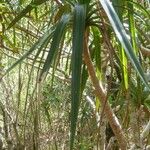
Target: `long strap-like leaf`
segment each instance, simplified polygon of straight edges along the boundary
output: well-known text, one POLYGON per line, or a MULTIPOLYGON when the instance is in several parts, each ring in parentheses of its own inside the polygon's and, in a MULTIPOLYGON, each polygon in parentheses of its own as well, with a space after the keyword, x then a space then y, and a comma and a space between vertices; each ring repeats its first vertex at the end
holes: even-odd
POLYGON ((148 83, 144 75, 143 69, 142 68, 135 54, 130 42, 129 41, 127 37, 127 35, 125 31, 123 26, 120 21, 117 14, 116 13, 113 7, 112 6, 111 2, 108 0, 100 0, 100 2, 106 13, 115 32, 118 39, 122 45, 127 55, 135 69, 146 86, 149 87, 148 83))
POLYGON ((52 32, 53 31, 49 30, 34 44, 29 50, 30 51, 28 51, 18 60, 9 68, 6 70, 6 72, 2 77, 4 76, 9 72, 20 63, 25 59, 35 50, 41 47, 45 42, 46 40, 47 42, 47 39, 51 36, 52 32))
POLYGON ((52 40, 51 46, 47 57, 42 70, 40 77, 42 77, 43 74, 47 72, 50 68, 52 61, 55 55, 57 54, 61 40, 63 34, 65 30, 65 28, 67 24, 69 21, 70 16, 65 14, 66 15, 63 15, 60 21, 57 25, 55 30, 54 33, 52 40))
POLYGON ((86 12, 86 7, 83 5, 76 5, 75 7, 73 25, 73 44, 72 61, 72 79, 71 84, 72 82, 71 89, 71 136, 70 149, 73 149, 74 138, 75 136, 76 126, 78 114, 79 109, 79 105, 81 96, 81 91, 80 87, 81 83, 81 72, 82 58, 84 35, 85 28, 86 12))

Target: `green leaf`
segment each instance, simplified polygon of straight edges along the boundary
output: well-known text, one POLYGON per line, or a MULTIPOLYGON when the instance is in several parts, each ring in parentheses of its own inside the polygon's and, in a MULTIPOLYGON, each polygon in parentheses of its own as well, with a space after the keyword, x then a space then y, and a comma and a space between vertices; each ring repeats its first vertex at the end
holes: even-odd
POLYGON ((122 45, 127 55, 135 69, 146 86, 149 88, 148 82, 147 81, 144 75, 143 69, 142 68, 135 54, 130 42, 129 41, 127 37, 127 35, 122 24, 121 23, 113 7, 112 6, 111 2, 107 0, 100 0, 100 2, 106 13, 108 17, 115 32, 118 39, 122 45))
POLYGON ((35 50, 41 47, 47 40, 51 35, 52 34, 51 30, 48 30, 35 44, 31 47, 29 51, 28 51, 18 60, 9 68, 7 69, 5 74, 2 76, 4 76, 9 72, 20 63, 26 58, 35 50))
POLYGON ((145 10, 145 6, 144 8, 140 3, 137 3, 132 0, 127 0, 127 3, 133 4, 135 8, 136 7, 143 15, 145 15, 146 18, 147 16, 150 20, 150 14, 148 10, 146 8, 145 10))
POLYGON ((121 46, 120 51, 121 49, 121 57, 122 65, 123 77, 124 85, 127 90, 128 88, 128 71, 127 64, 128 64, 126 55, 125 54, 124 50, 121 46))
POLYGON ((14 19, 13 21, 12 19, 12 21, 7 28, 8 29, 15 25, 18 21, 22 18, 34 8, 39 5, 40 5, 48 0, 35 0, 35 1, 30 3, 30 4, 26 6, 26 8, 21 11, 14 19))
MULTIPOLYGON (((124 48, 122 47, 120 43, 119 42, 119 46, 118 44, 120 55, 121 65, 123 77, 123 81, 125 89, 128 89, 128 65, 127 58, 125 54, 124 48)), ((112 0, 112 3, 117 14, 122 24, 123 20, 123 16, 125 11, 124 10, 124 9, 126 5, 125 1, 123 0, 112 0)))
POLYGON ((135 53, 137 53, 138 47, 137 49, 136 36, 136 30, 134 16, 133 11, 134 13, 134 8, 132 3, 128 3, 128 8, 130 8, 130 10, 128 10, 128 14, 129 24, 130 35, 131 33, 130 37, 131 35, 131 40, 132 46, 134 50, 135 53))
POLYGON ((119 17, 120 20, 122 20, 123 12, 124 14, 124 9, 125 1, 123 0, 112 0, 112 3, 116 12, 119 17))
POLYGON ((94 49, 94 56, 95 54, 94 58, 95 56, 96 68, 96 73, 98 78, 101 79, 101 74, 102 76, 101 71, 101 42, 100 33, 98 29, 94 27, 92 29, 93 35, 94 41, 93 39, 94 49))
POLYGON ((89 4, 91 0, 79 0, 77 1, 81 4, 89 4))
POLYGON ((88 72, 88 71, 85 64, 84 64, 82 68, 82 76, 81 80, 82 78, 81 83, 81 94, 82 94, 85 88, 88 77, 89 77, 88 72))
POLYGON ((12 19, 12 21, 7 28, 8 29, 15 25, 17 22, 29 12, 33 9, 33 7, 30 3, 25 9, 20 12, 20 14, 17 14, 19 15, 15 17, 13 21, 12 19))
POLYGON ((69 22, 70 16, 65 14, 66 15, 63 15, 61 19, 57 25, 55 30, 54 33, 52 40, 51 46, 47 57, 42 70, 41 73, 40 78, 42 77, 44 73, 45 73, 49 70, 53 59, 56 55, 58 51, 62 36, 65 30, 65 28, 68 22, 69 22))
POLYGON ((73 33, 73 44, 72 61, 72 72, 71 89, 71 135, 70 148, 71 150, 73 149, 73 145, 75 136, 77 120, 78 116, 79 107, 81 95, 81 73, 82 57, 84 38, 85 25, 86 15, 86 9, 85 5, 76 5, 75 8, 74 12, 73 33))

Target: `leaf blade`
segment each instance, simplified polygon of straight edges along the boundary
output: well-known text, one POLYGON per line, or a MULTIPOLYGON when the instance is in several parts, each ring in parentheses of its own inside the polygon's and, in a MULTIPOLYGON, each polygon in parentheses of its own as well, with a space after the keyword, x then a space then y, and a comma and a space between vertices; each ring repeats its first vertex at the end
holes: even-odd
POLYGON ((31 47, 29 51, 28 51, 18 60, 9 68, 7 69, 5 73, 2 77, 3 77, 8 73, 15 67, 20 63, 26 58, 36 49, 39 47, 41 47, 46 40, 50 37, 52 33, 51 30, 48 30, 35 44, 31 47))
POLYGON ((65 14, 66 15, 63 15, 60 21, 57 25, 55 30, 54 33, 50 49, 47 57, 42 70, 40 76, 41 79, 43 75, 49 70, 53 59, 56 54, 57 54, 59 47, 60 42, 64 31, 66 26, 69 21, 70 16, 65 14))
POLYGON ((42 1, 37 0, 33 2, 31 2, 28 6, 27 4, 26 8, 21 11, 12 21, 8 26, 7 29, 9 29, 13 26, 22 18, 35 7, 42 4, 43 3, 47 1, 48 0, 40 0, 42 1))
POLYGON ((144 75, 143 69, 142 68, 135 55, 132 47, 130 42, 129 41, 127 37, 127 35, 122 24, 121 23, 114 9, 111 4, 108 0, 100 0, 100 2, 108 17, 115 32, 118 39, 122 45, 125 51, 133 66, 139 75, 144 84, 150 89, 147 81, 144 75))
POLYGON ((71 89, 71 134, 70 145, 70 149, 73 149, 73 145, 75 136, 77 120, 78 116, 79 106, 81 94, 81 86, 80 88, 81 82, 81 75, 82 57, 83 47, 84 35, 85 25, 86 13, 86 9, 85 5, 76 5, 75 8, 74 15, 73 32, 73 43, 72 60, 72 72, 71 89))

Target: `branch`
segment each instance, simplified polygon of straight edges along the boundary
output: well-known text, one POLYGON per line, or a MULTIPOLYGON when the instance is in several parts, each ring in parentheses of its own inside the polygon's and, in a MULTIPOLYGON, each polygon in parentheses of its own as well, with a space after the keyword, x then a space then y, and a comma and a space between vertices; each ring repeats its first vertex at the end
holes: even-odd
POLYGON ((84 59, 85 63, 87 66, 87 68, 89 72, 90 78, 91 76, 91 80, 93 83, 93 85, 95 89, 95 93, 96 95, 99 99, 101 103, 107 118, 114 133, 121 149, 122 150, 126 150, 127 148, 127 143, 124 135, 120 125, 118 119, 114 113, 107 100, 105 91, 104 90, 102 86, 102 84, 100 84, 95 72, 94 67, 91 60, 88 47, 87 39, 87 35, 85 35, 84 48, 84 59))

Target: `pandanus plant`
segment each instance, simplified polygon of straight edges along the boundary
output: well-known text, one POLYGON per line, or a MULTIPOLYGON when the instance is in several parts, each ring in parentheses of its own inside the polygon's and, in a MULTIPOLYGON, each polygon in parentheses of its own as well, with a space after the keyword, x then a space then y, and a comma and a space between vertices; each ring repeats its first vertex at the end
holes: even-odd
MULTIPOLYGON (((121 149, 123 150, 127 149, 127 144, 126 139, 120 124, 107 99, 107 95, 110 87, 105 88, 106 83, 104 79, 106 71, 103 70, 102 58, 107 58, 110 65, 116 73, 124 89, 127 91, 129 86, 129 77, 131 69, 128 65, 128 59, 131 64, 146 87, 150 88, 144 74, 142 67, 138 59, 139 48, 136 40, 137 32, 135 29, 134 10, 133 6, 140 8, 145 15, 149 17, 148 12, 140 5, 132 1, 126 0, 128 1, 120 0, 116 1, 102 0, 67 0, 65 1, 55 0, 58 6, 58 9, 52 24, 49 28, 27 52, 6 71, 6 74, 14 68, 18 64, 30 55, 33 51, 37 50, 33 63, 34 63, 44 47, 50 46, 43 68, 39 75, 39 82, 45 78, 45 76, 51 67, 57 68, 59 59, 64 47, 68 44, 71 51, 71 122, 70 149, 73 149, 74 141, 76 133, 76 127, 81 99, 88 77, 90 78, 95 90, 95 95, 99 100, 101 104, 101 108, 104 112, 115 135, 121 149), (123 25, 124 21, 128 27, 128 35, 123 25)), ((23 17, 29 12, 34 9, 39 5, 46 2, 46 0, 41 1, 35 0, 30 3, 8 26, 6 30, 9 30, 13 26, 23 17)))

